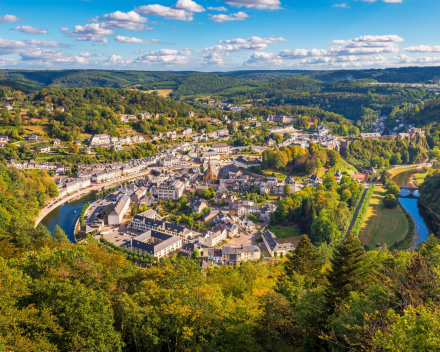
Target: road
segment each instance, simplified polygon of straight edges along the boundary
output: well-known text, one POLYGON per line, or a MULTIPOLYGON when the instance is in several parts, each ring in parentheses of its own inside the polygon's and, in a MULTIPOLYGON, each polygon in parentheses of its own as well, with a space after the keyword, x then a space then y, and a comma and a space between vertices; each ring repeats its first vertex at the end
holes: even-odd
POLYGON ((114 184, 123 182, 127 181, 148 175, 151 171, 149 170, 133 175, 123 177, 106 182, 97 184, 92 187, 84 189, 69 195, 65 196, 62 198, 56 198, 46 205, 46 207, 41 210, 39 216, 35 220, 35 227, 41 222, 44 217, 54 209, 59 206, 67 202, 97 190, 101 188, 110 186, 114 184))
POLYGON ((365 188, 363 193, 362 196, 362 197, 354 214, 347 232, 348 234, 352 229, 355 223, 358 216, 359 211, 361 208, 365 198, 367 191, 369 187, 369 186, 365 188))

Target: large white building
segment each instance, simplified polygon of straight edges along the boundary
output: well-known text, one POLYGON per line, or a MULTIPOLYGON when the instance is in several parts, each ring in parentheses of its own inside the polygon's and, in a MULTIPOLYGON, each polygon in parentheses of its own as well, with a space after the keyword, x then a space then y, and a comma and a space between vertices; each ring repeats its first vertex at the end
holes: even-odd
POLYGON ((192 238, 192 231, 182 226, 148 217, 148 214, 145 216, 141 214, 138 214, 131 219, 129 226, 134 229, 144 232, 151 230, 153 230, 164 233, 170 235, 182 238, 184 243, 189 242, 192 238))
POLYGON ((155 257, 160 258, 179 249, 183 246, 183 242, 182 238, 171 235, 158 231, 150 230, 130 240, 124 247, 125 247, 140 254, 145 254, 152 255, 155 257))
POLYGON ((130 204, 130 196, 128 195, 123 195, 125 196, 120 197, 115 206, 113 210, 108 216, 108 225, 117 225, 121 224, 123 218, 129 208, 130 204))
POLYGON ((158 198, 161 199, 172 199, 176 200, 180 198, 183 194, 185 187, 184 183, 181 180, 177 179, 173 179, 175 180, 170 180, 165 182, 160 185, 157 189, 158 198))

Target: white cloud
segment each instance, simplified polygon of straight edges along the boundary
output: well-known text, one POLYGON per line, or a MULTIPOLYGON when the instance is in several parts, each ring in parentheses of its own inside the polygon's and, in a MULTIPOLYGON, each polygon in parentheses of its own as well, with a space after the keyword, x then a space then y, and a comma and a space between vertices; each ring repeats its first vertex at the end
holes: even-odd
POLYGON ((243 7, 255 9, 266 10, 272 10, 281 9, 281 2, 278 0, 224 0, 224 2, 228 5, 235 7, 243 7))
POLYGON ((283 62, 283 60, 275 54, 263 52, 256 52, 243 64, 252 66, 255 65, 264 66, 277 65, 281 65, 283 62))
POLYGON ((16 17, 15 15, 11 15, 7 14, 8 15, 0 16, 0 23, 8 23, 24 21, 26 20, 23 18, 16 17))
POLYGON ((343 3, 339 4, 334 4, 333 7, 345 8, 349 8, 351 7, 346 4, 346 3, 343 3))
POLYGON ((0 55, 9 54, 14 54, 26 52, 44 47, 60 47, 65 45, 57 42, 41 41, 32 39, 32 40, 19 41, 6 39, 0 39, 0 55))
POLYGON ((403 50, 407 52, 411 52, 430 53, 435 53, 440 52, 440 46, 432 46, 424 45, 421 45, 417 46, 412 46, 404 48, 403 50))
POLYGON ((152 39, 148 40, 140 39, 135 37, 131 37, 119 36, 119 35, 115 37, 115 41, 123 43, 131 43, 150 44, 158 44, 162 41, 159 39, 152 39))
POLYGON ((216 15, 208 15, 211 16, 210 19, 210 20, 215 22, 219 22, 219 23, 231 21, 244 20, 248 17, 250 17, 244 12, 240 11, 240 12, 229 15, 222 14, 216 15))
POLYGON ((74 27, 74 31, 66 32, 68 36, 75 37, 79 41, 85 41, 104 42, 108 42, 109 39, 102 37, 106 35, 111 35, 115 33, 113 30, 105 28, 105 24, 101 23, 93 23, 91 24, 87 24, 84 26, 78 25, 74 27))
POLYGON ((168 64, 172 65, 179 64, 184 64, 189 61, 187 57, 192 54, 191 49, 187 48, 182 50, 168 49, 163 49, 156 51, 151 52, 147 52, 137 58, 136 63, 155 64, 168 64))
POLYGON ((398 64, 409 64, 426 65, 430 65, 438 63, 440 63, 440 57, 410 57, 406 55, 399 55, 394 58, 398 64))
POLYGON ((236 38, 238 39, 224 40, 225 41, 220 40, 219 43, 224 43, 229 45, 218 45, 210 47, 204 49, 203 52, 207 53, 208 52, 223 52, 246 51, 253 51, 266 50, 268 44, 274 44, 282 42, 286 42, 287 40, 281 37, 277 38, 276 37, 264 38, 254 36, 247 39, 236 38))
POLYGON ((205 64, 222 65, 223 65, 224 61, 223 60, 230 54, 226 53, 209 53, 201 56, 201 58, 205 64))
POLYGON ((12 28, 12 30, 18 30, 23 33, 30 34, 46 34, 48 33, 47 29, 40 29, 34 28, 30 26, 19 26, 12 28))
POLYGON ((61 26, 60 31, 64 32, 69 31, 69 28, 67 27, 62 27, 61 26))
POLYGON ((177 9, 170 7, 163 6, 158 4, 154 4, 152 5, 148 5, 140 6, 139 8, 135 9, 137 13, 148 15, 153 15, 162 17, 166 19, 189 21, 194 20, 192 12, 184 11, 186 10, 177 9))
POLYGON ((178 0, 176 4, 172 7, 175 9, 185 10, 186 11, 199 13, 197 12, 204 12, 205 10, 202 6, 191 0, 178 0))
POLYGON ((222 6, 218 7, 214 7, 210 6, 211 7, 207 7, 208 10, 215 11, 225 12, 229 10, 226 7, 222 6))
POLYGON ((120 65, 124 66, 133 62, 133 60, 129 59, 125 59, 120 56, 115 55, 111 55, 103 64, 105 66, 116 65, 120 65))
POLYGON ((101 57, 106 55, 103 53, 94 54, 87 52, 83 53, 79 53, 81 54, 78 56, 85 57, 101 57))
POLYGON ((186 48, 182 50, 168 49, 163 49, 156 51, 151 52, 147 52, 146 51, 145 56, 164 56, 177 55, 181 55, 188 56, 192 54, 192 53, 191 49, 187 48, 186 48))
POLYGON ((73 56, 70 54, 64 53, 60 51, 56 50, 44 50, 36 49, 28 52, 20 53, 21 58, 26 61, 31 60, 40 60, 45 62, 54 63, 68 63, 85 64, 89 64, 88 60, 83 57, 77 56, 73 56))
POLYGON ((154 29, 145 25, 148 20, 145 16, 144 18, 134 11, 126 12, 117 11, 109 14, 106 14, 100 18, 98 16, 94 18, 87 20, 93 22, 103 22, 103 27, 110 29, 123 29, 139 31, 150 30, 154 29))

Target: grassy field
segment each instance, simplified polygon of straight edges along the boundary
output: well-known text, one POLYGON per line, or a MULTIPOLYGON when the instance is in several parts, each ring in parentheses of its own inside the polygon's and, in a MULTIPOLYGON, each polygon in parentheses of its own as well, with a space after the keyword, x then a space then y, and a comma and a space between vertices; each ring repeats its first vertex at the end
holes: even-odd
POLYGON ((291 172, 291 169, 286 169, 286 171, 282 171, 276 170, 268 169, 266 170, 262 170, 262 174, 265 176, 273 176, 280 180, 284 180, 291 172))
POLYGON ((289 227, 279 226, 268 226, 267 229, 274 233, 281 243, 285 243, 287 242, 292 243, 295 245, 299 242, 301 235, 301 234, 300 230, 296 227, 288 226, 289 227))
POLYGON ((417 168, 413 166, 409 166, 405 168, 393 169, 387 170, 387 172, 389 176, 390 179, 396 175, 405 171, 406 171, 417 168))
POLYGON ((49 126, 43 126, 40 125, 36 126, 24 126, 24 130, 29 133, 38 133, 47 134, 51 131, 50 130, 49 126))
POLYGON ((416 186, 420 186, 424 181, 427 176, 432 174, 435 170, 436 169, 431 168, 426 171, 427 172, 418 173, 414 174, 413 177, 413 181, 416 186))
POLYGON ((374 249, 377 243, 386 244, 389 246, 393 245, 395 242, 403 239, 407 233, 408 229, 408 223, 405 216, 399 206, 395 209, 388 209, 383 206, 382 200, 386 193, 383 188, 376 188, 371 199, 359 237, 362 243, 369 246, 370 249, 374 249))
POLYGON ((154 93, 152 92, 157 91, 160 96, 165 97, 169 97, 169 94, 173 92, 173 89, 158 89, 156 90, 151 90, 146 92, 149 93, 154 93))

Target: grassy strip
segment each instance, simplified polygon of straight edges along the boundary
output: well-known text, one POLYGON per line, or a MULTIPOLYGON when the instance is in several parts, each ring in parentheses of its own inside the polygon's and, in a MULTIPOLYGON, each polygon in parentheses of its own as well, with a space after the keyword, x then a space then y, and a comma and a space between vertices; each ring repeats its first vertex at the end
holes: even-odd
POLYGON ((408 229, 407 233, 403 239, 399 241, 397 241, 389 248, 392 249, 397 249, 402 250, 410 248, 413 244, 413 239, 415 232, 415 223, 413 218, 399 202, 400 206, 400 207, 408 222, 408 229))
POLYGON ((349 220, 347 223, 347 224, 343 230, 342 233, 345 234, 347 233, 350 225, 352 221, 354 215, 362 197, 363 193, 360 193, 359 196, 356 201, 351 210, 351 212, 349 220))
POLYGON ((90 206, 90 202, 86 203, 83 207, 81 211, 79 220, 80 222, 80 226, 81 228, 85 226, 84 217, 85 212, 88 208, 90 206))
POLYGON ((366 214, 370 203, 371 198, 375 188, 375 184, 371 184, 367 191, 366 195, 365 196, 364 201, 359 211, 357 218, 353 227, 351 231, 358 235, 361 229, 366 214))

